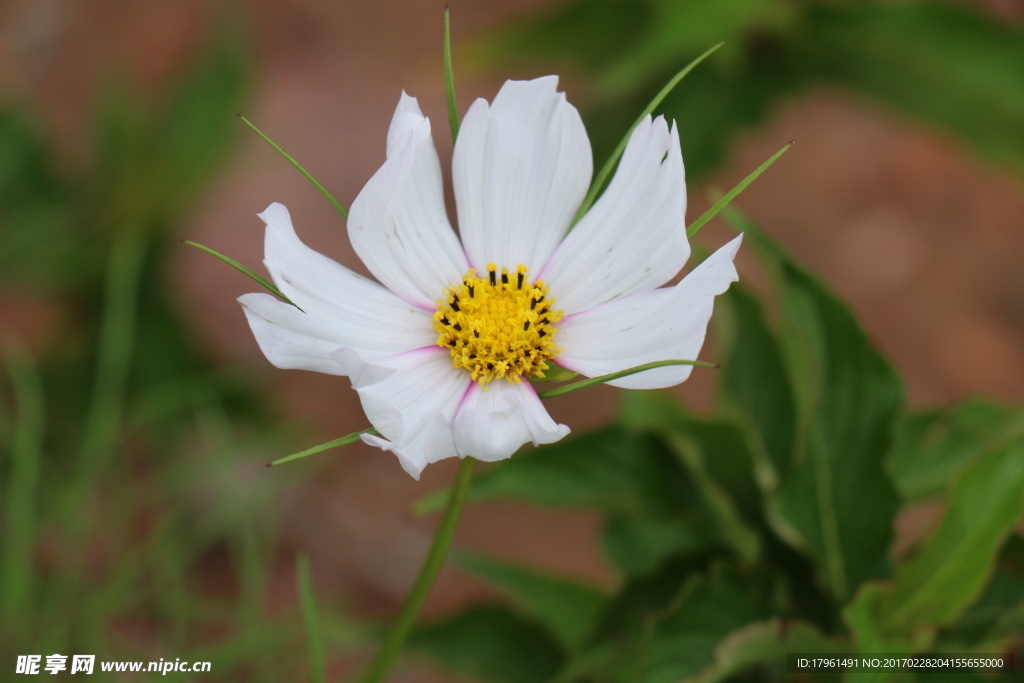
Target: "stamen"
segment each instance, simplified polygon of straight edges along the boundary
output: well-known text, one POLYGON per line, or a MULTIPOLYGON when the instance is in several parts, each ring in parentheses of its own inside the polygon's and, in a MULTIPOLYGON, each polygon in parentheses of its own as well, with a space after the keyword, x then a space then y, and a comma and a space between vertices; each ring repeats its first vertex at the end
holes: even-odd
POLYGON ((542 376, 549 367, 548 361, 561 351, 552 343, 557 329, 552 325, 561 320, 562 311, 552 311, 553 305, 543 281, 529 282, 527 269, 523 264, 516 267, 516 286, 511 288, 508 268, 502 268, 500 283, 496 264, 489 263, 487 276, 478 279, 474 270, 467 271, 460 284, 449 287, 438 301, 434 319, 438 345, 450 349, 453 365, 467 370, 473 380, 485 385, 492 380, 501 378, 518 383, 525 376, 542 376), (543 301, 541 313, 535 312, 543 301))

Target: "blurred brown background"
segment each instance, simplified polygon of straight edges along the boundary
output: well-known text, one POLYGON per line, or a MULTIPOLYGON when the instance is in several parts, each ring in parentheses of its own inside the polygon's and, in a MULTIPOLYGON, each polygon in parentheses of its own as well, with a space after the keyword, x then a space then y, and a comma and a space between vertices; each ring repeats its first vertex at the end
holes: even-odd
MULTIPOLYGON (((762 126, 741 136, 724 168, 709 181, 689 188, 692 220, 707 206, 707 190, 730 187, 791 138, 797 145, 737 201, 740 206, 852 304, 865 327, 904 375, 912 405, 931 405, 983 393, 1006 401, 1024 402, 1024 185, 1015 171, 982 161, 950 134, 845 92, 817 88, 791 99, 762 126)), ((74 169, 88 153, 86 124, 97 84, 108 78, 126 79, 155 99, 210 36, 211 26, 226 13, 237 13, 252 34, 255 80, 244 113, 348 205, 383 160, 386 129, 401 90, 417 97, 431 121, 442 161, 450 156, 441 67, 441 2, 258 1, 231 6, 204 0, 130 2, 126 0, 5 0, 0 6, 0 88, 37 111, 65 166, 74 169)), ((287 491, 279 508, 282 592, 291 591, 289 551, 302 548, 312 555, 318 589, 365 615, 387 615, 400 603, 429 542, 434 518, 418 519, 410 513, 410 502, 450 481, 455 463, 432 465, 417 484, 401 471, 393 456, 359 444, 317 457, 331 463, 287 491)), ((366 426, 356 395, 344 379, 272 368, 262 356, 233 298, 254 288, 249 281, 209 256, 183 246, 175 258, 176 302, 213 358, 260 379, 278 407, 309 428, 302 448, 366 426)), ((344 224, 317 191, 257 137, 243 131, 230 159, 180 233, 254 266, 262 259, 262 225, 255 214, 274 200, 288 205, 303 240, 349 267, 366 273, 347 242, 344 224)), ((596 543, 596 517, 510 505, 475 506, 462 520, 457 544, 599 582, 611 580, 596 543)), ((538 0, 456 1, 451 3, 457 92, 462 111, 477 97, 491 98, 506 77, 536 77, 560 68, 461 68, 460 48, 480 33, 546 5, 538 0)), ((614 392, 603 388, 551 401, 554 418, 579 431, 598 424, 613 411, 614 392)), ((54 329, 45 308, 16 295, 3 295, 3 314, 37 345, 54 329)), ((429 602, 428 611, 436 614, 485 590, 449 568, 429 602)), ((679 390, 693 406, 708 406, 712 400, 710 378, 699 372, 679 390)), ((1024 10, 1015 0, 975 2, 1003 22, 1021 22, 1024 10)), ((585 110, 590 94, 586 82, 567 72, 561 80, 571 102, 585 110)), ((726 241, 729 230, 714 222, 700 238, 711 247, 726 241)), ((277 477, 280 471, 260 469, 251 476, 277 477)))

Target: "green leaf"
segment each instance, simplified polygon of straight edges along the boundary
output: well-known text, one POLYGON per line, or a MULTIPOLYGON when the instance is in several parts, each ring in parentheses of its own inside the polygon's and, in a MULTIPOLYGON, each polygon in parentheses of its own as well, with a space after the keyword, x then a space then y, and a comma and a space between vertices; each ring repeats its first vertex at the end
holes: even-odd
POLYGON ((495 683, 546 683, 554 678, 563 664, 563 656, 557 643, 552 640, 544 628, 503 608, 497 607, 479 607, 465 611, 448 620, 418 629, 409 640, 409 647, 424 653, 447 670, 477 680, 495 683))
POLYGON ((961 614, 960 618, 939 634, 935 646, 937 650, 952 652, 965 652, 969 651, 988 652, 1002 651, 1024 628, 1024 575, 1004 567, 997 568, 981 596, 961 614))
POLYGON ((767 488, 774 489, 780 473, 788 471, 792 462, 795 434, 796 410, 779 343, 766 322, 761 304, 743 287, 734 284, 722 297, 722 309, 717 316, 719 336, 726 338, 722 372, 720 378, 720 394, 724 412, 731 415, 744 426, 754 445, 754 453, 762 467, 767 467, 767 488))
POLYGON ((647 575, 659 568, 669 558, 685 555, 694 556, 705 554, 718 547, 719 543, 717 529, 701 516, 694 515, 688 518, 658 519, 654 518, 613 516, 604 527, 602 538, 605 552, 614 565, 628 577, 647 575))
POLYGON ((592 629, 597 616, 607 601, 607 596, 597 589, 574 580, 547 575, 538 571, 504 563, 475 554, 459 553, 455 558, 458 566, 509 596, 529 616, 549 629, 567 649, 576 649, 592 629))
POLYGON ((907 500, 915 500, 944 493, 947 485, 961 469, 975 457, 1010 436, 1024 434, 1024 413, 1017 408, 1000 406, 984 400, 973 400, 948 409, 911 414, 903 419, 899 425, 892 454, 888 462, 888 469, 901 495, 907 500))
POLYGON ((951 623, 980 593, 991 571, 1000 547, 1021 516, 1024 499, 1024 445, 1018 443, 1003 447, 969 467, 953 486, 947 508, 938 527, 921 553, 896 574, 894 589, 882 605, 881 618, 889 629, 902 631, 951 623))
POLYGON ((634 428, 643 425, 661 437, 687 471, 707 510, 715 521, 721 541, 744 560, 753 561, 760 552, 760 539, 750 524, 759 522, 761 517, 761 496, 752 476, 753 461, 748 451, 743 433, 733 425, 712 420, 700 420, 687 415, 677 402, 657 392, 638 391, 627 393, 624 402, 623 423, 634 428))
POLYGON ((644 683, 672 683, 697 675, 714 664, 716 649, 730 634, 767 616, 756 582, 726 567, 716 567, 706 576, 692 583, 668 613, 657 620, 649 643, 640 654, 641 674, 644 683))
POLYGON ((846 609, 844 616, 856 636, 861 652, 919 652, 929 648, 939 628, 954 623, 979 596, 994 567, 998 551, 1024 510, 1024 444, 1014 443, 1000 448, 971 464, 953 485, 947 508, 937 528, 919 555, 899 569, 893 581, 866 585, 846 609))
POLYGON ((756 665, 763 668, 758 677, 772 680, 786 680, 787 655, 794 652, 805 653, 841 653, 846 651, 846 643, 826 638, 814 627, 800 621, 794 622, 775 618, 749 624, 736 630, 719 642, 714 651, 714 662, 699 673, 684 680, 683 683, 717 683, 731 678, 756 665), (768 667, 774 675, 765 676, 764 667, 768 667))
POLYGON ((781 340, 797 406, 795 465, 784 473, 779 487, 770 502, 777 531, 817 560, 823 581, 840 600, 845 600, 861 581, 888 574, 888 550, 898 498, 882 466, 891 445, 891 433, 902 409, 903 387, 893 368, 869 342, 848 307, 816 278, 799 266, 754 225, 730 209, 726 217, 756 245, 769 271, 776 274, 783 295, 781 340))
MULTIPOLYGON (((497 463, 481 473, 474 481, 469 492, 469 500, 516 500, 532 502, 543 506, 584 508, 610 514, 653 516, 669 516, 686 511, 694 493, 672 456, 654 438, 631 435, 616 426, 570 438, 544 447, 519 453, 514 458, 497 463)), ((421 514, 436 510, 445 498, 442 491, 418 502, 416 510, 421 514)))

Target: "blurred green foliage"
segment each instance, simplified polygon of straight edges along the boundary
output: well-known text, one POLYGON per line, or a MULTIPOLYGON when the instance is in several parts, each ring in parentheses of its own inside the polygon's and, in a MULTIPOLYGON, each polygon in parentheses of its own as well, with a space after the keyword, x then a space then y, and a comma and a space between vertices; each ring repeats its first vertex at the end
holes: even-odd
MULTIPOLYGON (((32 122, 31 113, 9 105, 0 109, 0 285, 56 320, 58 331, 33 352, 18 338, 5 338, 0 471, 2 546, 0 550, 0 656, 5 672, 21 654, 96 654, 98 660, 150 661, 164 657, 213 662, 209 680, 280 681, 304 669, 302 625, 296 613, 271 618, 268 600, 275 549, 273 505, 290 475, 262 476, 264 464, 284 448, 281 428, 269 427, 268 413, 249 381, 209 364, 171 302, 167 257, 179 247, 174 229, 195 203, 241 131, 235 115, 248 87, 248 51, 236 36, 223 32, 161 103, 144 102, 123 90, 106 90, 96 113, 95 144, 88 165, 74 172, 59 171, 44 131, 32 122)), ((170 673, 161 680, 191 680, 190 674, 170 673)), ((329 623, 332 639, 339 632, 340 616, 329 623)))
POLYGON ((719 40, 727 46, 692 74, 658 109, 678 122, 689 179, 705 177, 721 162, 736 131, 757 124, 781 102, 808 87, 822 86, 847 90, 958 135, 982 155, 1022 170, 1024 161, 1024 27, 1000 21, 967 5, 943 0, 894 2, 869 0, 574 0, 558 3, 511 28, 502 29, 479 40, 475 52, 491 63, 541 59, 547 67, 557 61, 594 84, 594 106, 584 114, 597 159, 606 157, 627 126, 671 74, 719 40))

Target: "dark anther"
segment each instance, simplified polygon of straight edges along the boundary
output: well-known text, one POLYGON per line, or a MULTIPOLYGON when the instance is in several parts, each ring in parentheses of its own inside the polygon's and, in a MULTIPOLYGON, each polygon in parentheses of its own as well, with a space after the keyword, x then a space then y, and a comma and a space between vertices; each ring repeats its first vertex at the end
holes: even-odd
POLYGON ((537 304, 538 304, 540 300, 536 299, 531 299, 531 304, 529 309, 534 310, 537 304))
POLYGON ((546 336, 547 332, 545 331, 547 330, 542 329, 538 330, 538 337, 542 337, 546 336))
POLYGON ((522 289, 525 274, 523 273, 519 273, 518 276, 518 282, 517 287, 518 289, 522 289))
POLYGON ((529 329, 530 325, 530 321, 529 320, 524 323, 524 331, 526 331, 529 329))
POLYGON ((487 363, 488 370, 493 370, 494 368, 494 363, 490 362, 487 363))
POLYGON ((476 338, 480 338, 480 335, 479 330, 474 329, 474 335, 476 338))
POLYGON ((462 331, 462 329, 460 323, 456 322, 453 326, 453 328, 457 331, 462 331))
POLYGON ((459 312, 460 310, 457 297, 449 304, 454 311, 459 312))
POLYGON ((472 285, 467 285, 468 291, 470 298, 474 298, 474 286, 472 285))
POLYGON ((538 324, 541 325, 545 325, 549 323, 550 321, 546 318, 542 318, 539 322, 538 324))
POLYGON ((489 271, 490 281, 491 286, 496 286, 496 271, 489 271))
POLYGON ((448 317, 442 317, 441 321, 442 325, 448 326, 449 324, 450 326, 449 320, 446 318, 448 317))
POLYGON ((508 274, 506 273, 502 273, 501 279, 503 284, 508 284, 508 274))

